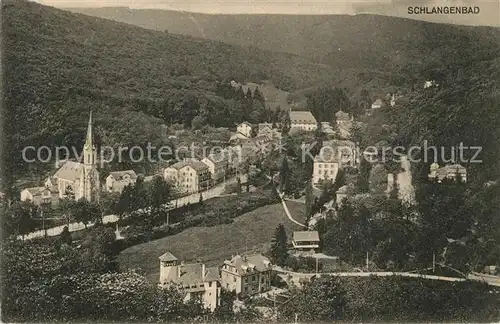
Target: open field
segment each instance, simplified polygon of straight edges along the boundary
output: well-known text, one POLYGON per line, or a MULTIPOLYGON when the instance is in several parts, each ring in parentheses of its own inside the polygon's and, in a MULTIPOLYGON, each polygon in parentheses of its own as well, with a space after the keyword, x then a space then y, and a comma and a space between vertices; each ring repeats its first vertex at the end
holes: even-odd
MULTIPOLYGON (((245 235, 247 238, 248 250, 265 251, 274 234, 275 229, 280 222, 285 226, 288 236, 291 237, 292 231, 301 229, 296 225, 290 222, 285 213, 281 204, 275 204, 262 207, 234 219, 234 224, 225 224, 212 227, 197 227, 188 229, 178 234, 131 247, 121 252, 118 258, 121 269, 141 269, 151 281, 156 281, 159 276, 159 264, 158 257, 167 251, 171 252, 179 259, 187 262, 199 260, 212 266, 221 264, 225 258, 229 258, 233 254, 245 252, 245 235)), ((299 219, 303 212, 304 205, 296 202, 287 202, 288 207, 295 217, 299 219)))

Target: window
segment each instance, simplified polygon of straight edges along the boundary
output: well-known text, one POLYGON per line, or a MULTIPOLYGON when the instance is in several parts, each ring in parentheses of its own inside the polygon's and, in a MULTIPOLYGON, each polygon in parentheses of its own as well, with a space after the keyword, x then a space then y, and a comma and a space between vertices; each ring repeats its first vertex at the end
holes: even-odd
POLYGON ((234 276, 233 281, 236 282, 236 278, 234 276))
POLYGON ((321 168, 322 168, 322 164, 319 164, 318 167, 321 168))
POLYGON ((209 282, 209 287, 212 287, 212 281, 209 282))

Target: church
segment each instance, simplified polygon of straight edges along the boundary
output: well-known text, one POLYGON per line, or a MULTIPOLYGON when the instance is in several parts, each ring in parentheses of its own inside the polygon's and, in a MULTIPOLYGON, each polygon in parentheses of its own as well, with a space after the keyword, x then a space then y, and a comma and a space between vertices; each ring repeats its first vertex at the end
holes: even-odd
POLYGON ((97 155, 93 140, 92 121, 92 112, 90 112, 89 120, 87 130, 86 138, 83 150, 83 163, 72 161, 66 161, 54 175, 46 180, 45 187, 51 188, 55 188, 59 194, 59 198, 70 198, 76 200, 84 198, 88 201, 95 202, 99 200, 99 194, 100 186, 99 173, 97 169, 97 155))

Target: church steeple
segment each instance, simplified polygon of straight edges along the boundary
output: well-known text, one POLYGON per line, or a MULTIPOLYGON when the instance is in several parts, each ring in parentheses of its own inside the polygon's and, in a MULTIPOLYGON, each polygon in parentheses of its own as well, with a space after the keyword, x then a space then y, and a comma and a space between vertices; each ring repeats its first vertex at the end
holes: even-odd
POLYGON ((92 149, 93 148, 93 144, 92 125, 92 111, 90 111, 89 119, 88 124, 86 138, 85 144, 85 148, 89 147, 90 148, 92 149))
POLYGON ((92 111, 90 111, 90 113, 87 130, 86 138, 84 146, 84 164, 87 165, 93 165, 95 161, 94 160, 95 155, 94 154, 94 146, 93 142, 92 121, 92 111))
POLYGON ((92 128, 93 124, 92 117, 92 111, 90 111, 89 122, 88 120, 87 132, 83 152, 84 157, 83 162, 83 171, 81 180, 83 189, 83 197, 88 201, 99 201, 99 193, 100 187, 99 174, 97 170, 97 161, 96 150, 94 146, 93 137, 93 132, 92 128))

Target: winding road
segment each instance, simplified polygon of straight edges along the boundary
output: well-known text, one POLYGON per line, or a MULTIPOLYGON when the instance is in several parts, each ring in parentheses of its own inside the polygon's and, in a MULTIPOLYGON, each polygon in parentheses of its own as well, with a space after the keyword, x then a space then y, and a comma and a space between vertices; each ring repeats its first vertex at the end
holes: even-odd
POLYGON ((295 284, 299 284, 301 279, 309 279, 315 276, 319 277, 323 275, 346 277, 359 277, 380 276, 378 277, 397 276, 420 278, 444 281, 457 282, 469 280, 482 281, 491 286, 500 287, 500 277, 483 275, 476 273, 469 274, 466 278, 449 277, 432 275, 427 275, 405 272, 345 272, 323 273, 301 273, 284 270, 283 268, 276 266, 272 267, 285 281, 289 280, 289 276, 291 276, 291 281, 295 284))
MULTIPOLYGON (((237 182, 237 177, 233 177, 207 190, 202 192, 203 199, 205 200, 221 196, 225 190, 225 186, 232 184, 237 182)), ((189 203, 190 204, 199 203, 200 193, 194 193, 194 194, 176 199, 169 202, 173 209, 181 207, 189 203)), ((66 225, 59 226, 46 229, 47 236, 56 236, 61 234, 66 225)), ((25 241, 26 240, 45 236, 45 230, 39 230, 37 231, 31 232, 24 236, 25 241)), ((68 225, 68 228, 70 232, 80 231, 86 228, 84 224, 75 222, 68 225)), ((118 221, 119 219, 117 215, 105 215, 102 219, 103 224, 114 223, 118 221)), ((241 182, 244 183, 247 181, 247 175, 243 173, 240 177, 241 182)), ((86 225, 90 227, 94 225, 93 223, 86 225)), ((22 237, 18 235, 18 239, 22 239, 22 237)))

